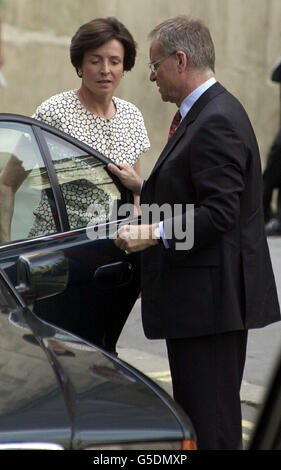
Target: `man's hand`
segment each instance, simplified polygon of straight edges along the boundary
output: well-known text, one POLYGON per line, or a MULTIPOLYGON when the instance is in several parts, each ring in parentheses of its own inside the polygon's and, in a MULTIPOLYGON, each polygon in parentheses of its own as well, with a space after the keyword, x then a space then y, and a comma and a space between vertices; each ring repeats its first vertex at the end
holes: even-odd
POLYGON ((123 185, 134 193, 134 194, 139 195, 141 191, 142 180, 140 177, 132 167, 128 164, 118 164, 118 166, 115 165, 110 163, 109 165, 108 163, 108 168, 112 173, 118 177, 123 185))
POLYGON ((116 246, 127 253, 131 253, 135 252, 142 251, 150 247, 158 244, 160 242, 154 236, 154 230, 157 224, 151 225, 124 225, 120 227, 114 236, 116 246))

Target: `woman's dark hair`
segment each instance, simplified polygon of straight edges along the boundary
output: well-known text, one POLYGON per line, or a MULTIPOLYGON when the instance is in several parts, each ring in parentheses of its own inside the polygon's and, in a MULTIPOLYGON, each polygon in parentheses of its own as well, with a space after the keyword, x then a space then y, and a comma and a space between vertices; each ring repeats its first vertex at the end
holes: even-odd
POLYGON ((70 48, 70 56, 72 65, 76 68, 76 72, 78 73, 78 68, 81 66, 85 52, 90 49, 95 49, 101 46, 107 42, 114 39, 119 41, 124 46, 124 70, 128 71, 132 69, 135 63, 137 45, 132 36, 125 26, 114 17, 110 17, 106 18, 100 18, 92 20, 80 26, 79 28, 72 38, 70 48))

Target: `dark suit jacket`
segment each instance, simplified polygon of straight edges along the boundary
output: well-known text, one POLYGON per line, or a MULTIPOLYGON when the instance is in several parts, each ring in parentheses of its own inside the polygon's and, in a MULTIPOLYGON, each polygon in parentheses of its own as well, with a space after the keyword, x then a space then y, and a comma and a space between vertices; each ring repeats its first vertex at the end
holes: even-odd
MULTIPOLYGON (((145 334, 151 338, 170 338, 198 336, 235 330, 261 327, 280 319, 280 311, 270 257, 264 230, 261 165, 257 142, 247 114, 239 102, 217 82, 204 93, 192 108, 164 149, 142 190, 141 204, 195 204, 194 227, 194 245, 190 250, 181 251, 174 249, 177 241, 175 234, 168 241, 170 248, 166 249, 161 245, 147 249, 142 254, 142 311, 145 334)), ((164 220, 165 232, 171 233, 178 218, 173 216, 164 220)))

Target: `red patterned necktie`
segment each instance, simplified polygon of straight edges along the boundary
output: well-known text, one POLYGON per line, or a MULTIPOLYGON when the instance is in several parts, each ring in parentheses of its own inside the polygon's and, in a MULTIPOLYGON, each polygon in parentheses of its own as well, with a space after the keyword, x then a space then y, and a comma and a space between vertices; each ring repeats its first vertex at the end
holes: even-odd
POLYGON ((175 115, 172 121, 169 132, 169 136, 168 140, 170 139, 176 130, 180 123, 181 119, 181 115, 179 111, 180 110, 178 110, 175 115))

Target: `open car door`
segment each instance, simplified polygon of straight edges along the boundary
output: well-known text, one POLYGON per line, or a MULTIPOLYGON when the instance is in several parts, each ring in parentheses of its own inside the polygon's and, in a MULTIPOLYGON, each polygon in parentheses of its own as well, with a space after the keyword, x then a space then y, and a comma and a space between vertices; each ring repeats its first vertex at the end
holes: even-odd
POLYGON ((107 169, 110 160, 90 147, 54 128, 31 118, 16 115, 0 114, 0 265, 7 273, 15 286, 17 259, 27 253, 61 250, 69 262, 69 279, 67 289, 62 293, 50 298, 34 302, 32 309, 42 319, 69 331, 114 353, 117 340, 140 291, 139 254, 127 255, 114 245, 113 235, 120 223, 134 221, 133 197, 107 169), (8 204, 10 195, 14 200, 12 213, 8 204), (9 218, 11 218, 11 229, 9 229, 9 218))

